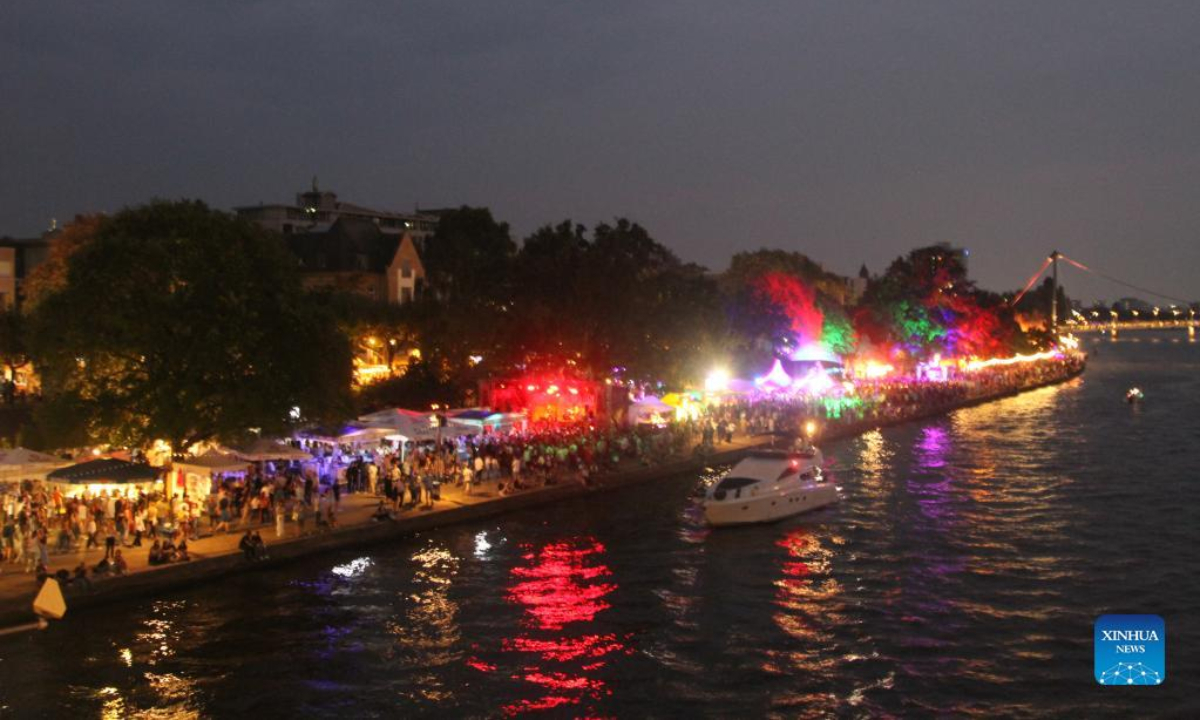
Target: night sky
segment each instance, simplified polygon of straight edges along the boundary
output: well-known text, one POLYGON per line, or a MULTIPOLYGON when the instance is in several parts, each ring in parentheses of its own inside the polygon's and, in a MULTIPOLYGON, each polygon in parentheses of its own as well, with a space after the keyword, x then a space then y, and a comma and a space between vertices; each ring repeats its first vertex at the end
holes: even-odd
MULTIPOLYGON (((0 15, 0 235, 29 236, 83 211, 111 211, 155 197, 198 197, 217 207, 289 201, 316 176, 344 200, 387 209, 486 204, 521 237, 539 225, 568 217, 588 224, 628 215, 685 258, 722 270, 733 252, 765 246, 801 250, 838 272, 853 273, 863 261, 875 272, 913 246, 945 240, 971 249, 971 273, 992 290, 1018 288, 1054 247, 1108 273, 1174 296, 1200 298, 1200 5, 1194 2, 655 2, 286 2, 270 0, 93 3, 5 0, 0 15)), ((1135 293, 1063 270, 1069 292, 1086 301, 1135 293)))

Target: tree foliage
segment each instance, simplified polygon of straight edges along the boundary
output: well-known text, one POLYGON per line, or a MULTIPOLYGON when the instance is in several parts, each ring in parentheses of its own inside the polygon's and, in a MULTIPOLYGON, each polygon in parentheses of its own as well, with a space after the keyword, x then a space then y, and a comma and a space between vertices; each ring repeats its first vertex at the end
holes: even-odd
POLYGON ((54 419, 74 418, 90 441, 137 446, 162 438, 179 450, 201 440, 234 437, 253 427, 269 433, 283 431, 295 406, 308 418, 325 419, 349 412, 350 357, 347 343, 330 316, 301 291, 295 260, 276 237, 247 222, 193 201, 154 202, 99 220, 89 241, 76 247, 65 260, 65 278, 57 278, 39 298, 34 315, 34 353, 48 401, 42 418, 66 432, 54 419))

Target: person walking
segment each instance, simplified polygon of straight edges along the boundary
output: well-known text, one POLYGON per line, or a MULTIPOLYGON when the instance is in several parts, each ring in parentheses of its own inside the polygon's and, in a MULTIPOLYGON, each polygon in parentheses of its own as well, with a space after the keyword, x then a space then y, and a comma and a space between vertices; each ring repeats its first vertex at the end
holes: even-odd
POLYGON ((115 525, 113 521, 109 520, 105 522, 105 559, 111 561, 114 555, 117 544, 117 538, 115 525))

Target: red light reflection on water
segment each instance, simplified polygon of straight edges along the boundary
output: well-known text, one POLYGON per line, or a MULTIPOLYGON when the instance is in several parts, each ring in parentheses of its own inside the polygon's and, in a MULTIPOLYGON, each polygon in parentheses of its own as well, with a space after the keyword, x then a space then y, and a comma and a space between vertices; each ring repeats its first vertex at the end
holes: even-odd
POLYGON ((557 630, 570 623, 591 621, 596 614, 611 607, 603 598, 616 588, 611 584, 593 581, 612 574, 605 565, 588 565, 589 556, 604 553, 605 547, 592 539, 577 546, 566 542, 556 543, 545 546, 540 551, 527 553, 523 557, 532 566, 513 568, 513 576, 524 579, 509 589, 509 598, 525 606, 536 627, 547 630, 557 630))
MULTIPOLYGON (((467 664, 482 672, 509 672, 511 678, 537 693, 537 697, 518 700, 503 706, 500 711, 507 716, 587 704, 612 694, 606 682, 595 674, 606 666, 608 656, 628 651, 626 644, 614 634, 570 632, 575 628, 582 630, 611 605, 605 598, 618 588, 606 580, 612 571, 601 561, 606 548, 590 537, 532 547, 522 557, 526 564, 510 570, 515 583, 508 588, 508 599, 524 608, 525 632, 502 642, 501 651, 515 655, 506 671, 476 658, 469 659, 467 664)), ((578 715, 594 714, 594 708, 581 708, 578 715)))

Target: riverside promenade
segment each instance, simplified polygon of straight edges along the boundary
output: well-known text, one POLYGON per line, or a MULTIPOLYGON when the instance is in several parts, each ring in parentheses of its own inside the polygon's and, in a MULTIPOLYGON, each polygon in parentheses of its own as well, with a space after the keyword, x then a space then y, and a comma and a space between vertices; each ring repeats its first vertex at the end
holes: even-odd
MULTIPOLYGON (((224 534, 213 534, 204 526, 199 540, 189 542, 190 561, 150 567, 148 563, 149 542, 138 548, 121 548, 130 571, 125 575, 94 580, 92 590, 81 592, 69 588, 65 593, 69 609, 63 623, 84 622, 87 608, 163 593, 172 589, 234 573, 260 569, 320 553, 375 543, 454 524, 482 519, 579 496, 644 483, 713 465, 732 463, 752 449, 768 445, 771 438, 764 436, 742 436, 716 446, 713 452, 703 456, 687 454, 648 466, 628 459, 616 471, 596 477, 586 486, 574 480, 499 496, 495 479, 478 485, 469 497, 459 487, 443 486, 441 499, 432 509, 407 508, 389 520, 372 519, 380 498, 363 493, 344 496, 337 514, 337 528, 300 533, 298 525, 289 521, 281 539, 272 524, 244 526, 224 534), (267 545, 268 559, 254 562, 246 561, 237 545, 246 529, 258 530, 267 545)), ((876 420, 830 425, 819 440, 825 443, 856 436, 871 429, 932 418, 960 408, 978 405, 1072 379, 1082 373, 1082 365, 1079 370, 1032 384, 922 409, 884 421, 876 420)), ((3 564, 0 573, 0 628, 32 620, 31 602, 39 587, 33 574, 23 573, 20 565, 3 564)), ((71 571, 82 560, 91 568, 105 555, 102 548, 51 555, 50 572, 63 568, 71 571)))

